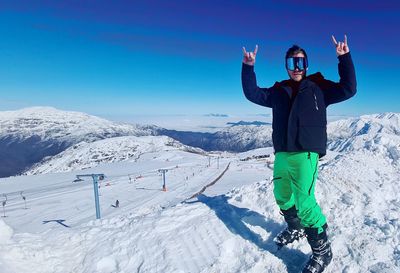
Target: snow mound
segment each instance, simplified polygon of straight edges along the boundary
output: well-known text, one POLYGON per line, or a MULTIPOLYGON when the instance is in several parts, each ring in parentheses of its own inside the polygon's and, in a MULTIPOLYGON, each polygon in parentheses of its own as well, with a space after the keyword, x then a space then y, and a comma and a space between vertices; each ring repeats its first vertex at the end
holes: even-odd
POLYGON ((13 229, 4 222, 3 219, 0 219, 0 244, 2 244, 6 243, 10 240, 13 235, 13 229))
POLYGON ((109 257, 104 257, 99 261, 97 263, 97 271, 95 272, 104 273, 110 273, 117 272, 118 268, 118 265, 116 259, 111 256, 107 256, 109 257))
POLYGON ((387 113, 383 114, 366 115, 356 118, 341 120, 329 123, 328 128, 329 141, 328 142, 328 149, 339 152, 346 152, 359 151, 376 153, 384 155, 382 156, 391 159, 391 163, 398 163, 400 158, 400 113, 387 113))

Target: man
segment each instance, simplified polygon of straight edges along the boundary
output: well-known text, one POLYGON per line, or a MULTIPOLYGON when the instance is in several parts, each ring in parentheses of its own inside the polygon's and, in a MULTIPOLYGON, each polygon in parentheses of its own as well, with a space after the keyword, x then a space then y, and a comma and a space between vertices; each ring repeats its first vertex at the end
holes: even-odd
POLYGON ((295 45, 288 50, 285 57, 286 67, 289 79, 275 83, 271 88, 261 88, 257 86, 254 68, 258 47, 252 52, 247 52, 243 47, 242 86, 246 98, 252 102, 273 109, 273 131, 272 136, 275 153, 273 180, 274 184, 274 196, 287 224, 287 228, 277 235, 275 242, 281 247, 301 238, 306 235, 312 250, 312 254, 307 264, 303 269, 303 273, 313 273, 322 272, 331 261, 332 255, 330 244, 327 237, 327 226, 326 219, 315 199, 314 192, 318 171, 318 159, 326 154, 327 131, 326 108, 331 104, 337 103, 348 99, 356 94, 356 79, 354 67, 345 35, 344 42, 337 42, 334 36, 332 36, 339 62, 338 67, 340 79, 338 83, 324 79, 321 73, 317 73, 307 76, 308 60, 305 50, 295 45))

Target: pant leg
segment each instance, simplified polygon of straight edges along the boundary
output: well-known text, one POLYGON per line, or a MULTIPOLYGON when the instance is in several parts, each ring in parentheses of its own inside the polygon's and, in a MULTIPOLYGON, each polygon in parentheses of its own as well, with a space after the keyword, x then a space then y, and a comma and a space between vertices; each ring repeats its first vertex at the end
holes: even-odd
POLYGON ((295 205, 290 178, 288 172, 288 166, 287 159, 288 153, 284 152, 279 152, 275 154, 275 157, 273 175, 274 189, 274 193, 275 199, 278 205, 281 210, 287 210, 295 205))
POLYGON ((315 198, 314 191, 318 173, 318 163, 319 157, 318 153, 300 152, 298 153, 290 153, 287 160, 289 173, 292 183, 292 188, 295 205, 298 211, 298 215, 301 220, 301 224, 305 227, 317 228, 323 230, 323 225, 326 224, 326 219, 322 212, 322 211, 315 198))

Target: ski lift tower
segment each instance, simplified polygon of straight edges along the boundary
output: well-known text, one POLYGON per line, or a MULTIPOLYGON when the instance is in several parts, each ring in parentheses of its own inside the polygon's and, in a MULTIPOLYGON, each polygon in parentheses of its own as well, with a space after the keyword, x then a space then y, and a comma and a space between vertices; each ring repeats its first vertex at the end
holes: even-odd
POLYGON ((85 174, 83 175, 76 175, 76 180, 75 178, 74 182, 82 181, 81 177, 92 177, 93 181, 94 191, 95 201, 96 215, 96 219, 100 219, 100 209, 99 200, 98 185, 98 181, 104 180, 105 175, 103 174, 85 174))
POLYGON ((162 190, 165 192, 167 191, 166 186, 165 177, 165 173, 169 171, 166 169, 159 169, 158 172, 162 173, 163 179, 163 186, 162 190))

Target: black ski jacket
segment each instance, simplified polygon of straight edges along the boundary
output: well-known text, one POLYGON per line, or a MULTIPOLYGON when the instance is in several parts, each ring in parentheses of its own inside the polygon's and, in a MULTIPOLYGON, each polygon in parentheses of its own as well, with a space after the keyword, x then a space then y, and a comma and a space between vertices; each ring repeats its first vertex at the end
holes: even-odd
POLYGON ((257 86, 256 77, 254 71, 254 67, 243 63, 242 68, 242 85, 245 96, 250 101, 259 105, 272 108, 273 114, 273 129, 272 138, 275 152, 296 152, 305 151, 318 153, 321 157, 326 154, 327 136, 326 125, 327 127, 326 110, 328 105, 340 102, 348 99, 355 95, 356 91, 356 77, 354 67, 350 53, 338 57, 339 61, 338 68, 340 79, 338 83, 325 79, 320 72, 305 77, 301 82, 298 93, 292 102, 292 91, 288 80, 277 82, 270 88, 261 88, 257 86))

